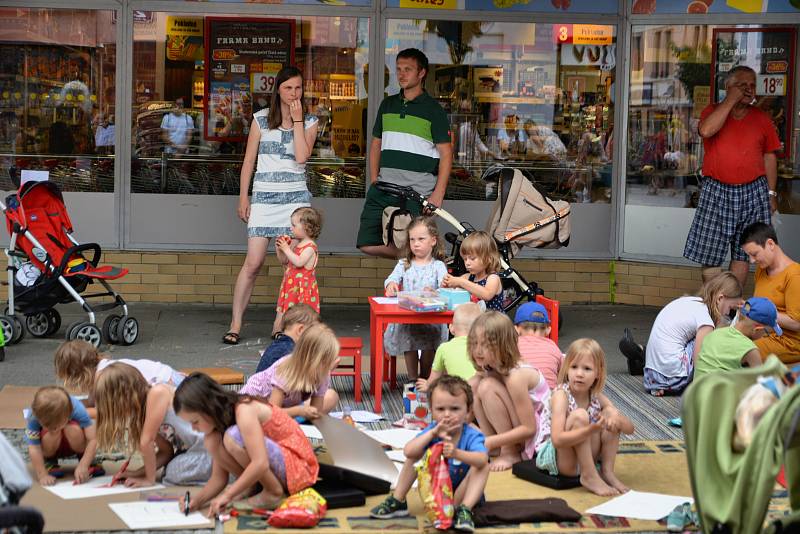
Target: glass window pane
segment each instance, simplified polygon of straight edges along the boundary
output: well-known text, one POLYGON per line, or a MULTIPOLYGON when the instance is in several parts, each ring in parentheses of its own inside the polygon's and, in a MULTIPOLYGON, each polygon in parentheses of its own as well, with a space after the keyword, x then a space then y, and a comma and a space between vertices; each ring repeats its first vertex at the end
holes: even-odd
MULTIPOLYGON (((134 23, 134 101, 133 120, 132 193, 238 195, 240 171, 253 114, 269 106, 272 80, 281 66, 266 59, 253 62, 233 44, 226 50, 227 41, 221 41, 210 52, 203 49, 205 31, 224 32, 220 28, 230 20, 252 25, 253 32, 269 23, 279 29, 293 22, 293 62, 303 73, 305 110, 319 119, 318 133, 312 156, 306 166, 311 193, 318 197, 363 197, 365 178, 365 121, 367 105, 367 89, 369 19, 352 17, 247 17, 247 21, 227 16, 201 17, 186 14, 154 12, 145 20, 134 23), (169 136, 170 130, 183 135, 183 142, 176 144, 169 136)), ((215 38, 224 39, 225 35, 215 33, 215 38)))
POLYGON ((116 21, 111 11, 0 8, 0 27, 0 189, 13 189, 12 178, 18 179, 24 170, 49 171, 49 178, 66 191, 114 192, 115 79, 116 59, 116 21))
POLYGON ((425 88, 447 111, 450 120, 454 150, 454 163, 446 198, 482 200, 495 198, 494 184, 482 181, 483 173, 496 164, 519 168, 551 197, 576 202, 610 202, 613 141, 613 86, 616 69, 615 26, 419 20, 387 20, 386 60, 388 81, 385 90, 388 95, 399 92, 394 60, 399 51, 411 47, 419 48, 427 55, 430 65, 425 88))

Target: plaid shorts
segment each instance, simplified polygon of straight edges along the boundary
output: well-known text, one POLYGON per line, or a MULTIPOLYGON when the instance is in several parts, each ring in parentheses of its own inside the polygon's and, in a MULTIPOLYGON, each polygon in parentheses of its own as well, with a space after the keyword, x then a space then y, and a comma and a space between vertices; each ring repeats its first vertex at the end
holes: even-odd
POLYGON ((732 260, 747 261, 748 257, 739 245, 742 232, 749 225, 756 222, 770 223, 770 207, 766 177, 762 176, 747 184, 737 185, 725 184, 707 176, 702 183, 699 201, 685 246, 684 257, 696 263, 706 266, 720 266, 729 251, 732 260))

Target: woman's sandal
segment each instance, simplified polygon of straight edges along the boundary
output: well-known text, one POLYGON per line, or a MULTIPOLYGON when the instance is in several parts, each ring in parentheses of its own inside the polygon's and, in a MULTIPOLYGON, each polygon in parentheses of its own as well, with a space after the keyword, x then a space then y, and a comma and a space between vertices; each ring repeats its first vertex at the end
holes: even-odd
POLYGON ((239 343, 240 337, 239 333, 231 331, 228 331, 222 338, 223 343, 231 345, 236 345, 239 343))

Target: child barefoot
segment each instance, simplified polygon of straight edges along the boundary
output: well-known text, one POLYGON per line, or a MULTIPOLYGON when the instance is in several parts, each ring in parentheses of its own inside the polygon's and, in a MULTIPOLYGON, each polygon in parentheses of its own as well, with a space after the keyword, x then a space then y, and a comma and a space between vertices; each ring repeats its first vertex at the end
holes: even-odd
POLYGON ((302 207, 295 210, 291 216, 291 229, 293 237, 281 236, 276 239, 276 253, 278 258, 286 267, 279 293, 276 315, 273 327, 273 336, 277 333, 282 323, 284 313, 292 306, 299 303, 309 304, 318 314, 320 310, 320 297, 314 269, 318 259, 318 253, 315 241, 320 235, 322 226, 322 218, 318 211, 310 207, 302 207))
POLYGON ((303 331, 308 327, 319 322, 319 314, 308 304, 300 303, 293 306, 283 315, 282 324, 280 325, 281 331, 275 334, 275 338, 269 346, 263 352, 255 372, 257 373, 267 369, 281 358, 289 354, 293 351, 298 340, 303 331))
POLYGON ((133 367, 141 374, 148 385, 165 384, 176 386, 185 378, 184 374, 163 363, 145 359, 134 360, 128 359, 120 359, 114 360, 106 357, 88 342, 81 340, 73 340, 62 343, 55 352, 54 359, 55 374, 58 379, 63 380, 68 389, 88 395, 84 403, 91 417, 97 418, 94 400, 94 390, 95 382, 103 370, 114 363, 123 363, 133 367))
POLYGON ((469 380, 475 373, 475 369, 467 353, 467 336, 473 323, 483 312, 477 304, 470 302, 459 305, 455 310, 453 316, 453 321, 449 326, 449 330, 454 335, 453 339, 440 345, 436 352, 429 379, 419 378, 415 384, 418 391, 427 391, 428 384, 446 374, 458 376, 465 380, 469 380))
POLYGON ((100 476, 105 473, 100 464, 94 462, 97 443, 94 423, 79 400, 71 396, 62 387, 48 386, 39 389, 35 395, 27 421, 25 435, 32 466, 41 485, 46 486, 54 484, 56 479, 64 476, 58 465, 58 459, 77 455, 81 457, 74 473, 76 483, 84 483, 94 476, 100 476))
POLYGON ((488 457, 483 434, 469 423, 473 399, 471 387, 462 379, 455 376, 445 375, 430 384, 430 404, 433 422, 404 447, 405 462, 393 493, 379 505, 371 510, 370 515, 375 518, 399 517, 408 515, 406 496, 416 478, 415 463, 422 457, 429 446, 440 441, 445 441, 443 454, 448 460, 449 471, 454 493, 455 514, 454 529, 466 532, 474 532, 472 508, 482 500, 489 473, 488 457))
POLYGON ((104 450, 120 450, 128 454, 139 451, 144 464, 142 468, 124 473, 125 485, 131 487, 143 487, 155 484, 158 469, 165 467, 163 481, 168 484, 181 485, 206 483, 211 473, 211 461, 203 446, 202 436, 192 430, 188 424, 175 415, 172 404, 175 387, 165 384, 149 385, 135 368, 123 363, 115 363, 103 371, 97 379, 95 386, 95 399, 97 407, 98 435, 98 446, 104 450))
MULTIPOLYGON (((206 485, 197 493, 192 494, 188 509, 195 511, 210 501, 209 518, 218 514, 234 499, 257 483, 261 483, 262 491, 248 502, 253 506, 275 508, 285 494, 293 494, 314 484, 319 470, 319 465, 309 442, 296 422, 281 409, 257 399, 225 390, 205 374, 195 373, 188 377, 176 391, 173 402, 174 411, 196 431, 204 434, 205 444, 213 459, 212 474, 206 485), (238 478, 228 487, 229 474, 238 478)), ((180 500, 180 510, 186 504, 180 500)))
MULTIPOLYGON (((445 264, 441 261, 444 257, 436 225, 431 217, 417 217, 409 224, 407 243, 403 250, 403 256, 384 283, 386 296, 395 296, 399 290, 410 291, 428 289, 437 290, 446 276, 447 270, 445 264)), ((425 378, 429 376, 436 348, 446 339, 446 330, 444 325, 432 324, 390 324, 385 334, 385 343, 388 353, 395 355, 404 354, 409 381, 414 382, 420 377, 425 378), (423 352, 420 360, 418 356, 419 351, 423 352)))
POLYGON ((537 425, 537 418, 549 400, 550 392, 548 385, 536 369, 520 363, 516 332, 510 320, 505 314, 495 311, 488 311, 475 320, 468 336, 468 352, 477 372, 470 382, 476 394, 475 413, 480 427, 486 436, 486 446, 489 451, 500 451, 490 464, 493 471, 507 470, 515 463, 524 458, 529 459, 533 455, 537 425))
POLYGON ((519 336, 518 345, 522 361, 539 370, 551 389, 555 388, 559 371, 563 361, 563 355, 557 345, 549 338, 551 326, 547 311, 542 304, 535 302, 527 302, 517 309, 514 320, 515 328, 519 336))
POLYGON ((606 378, 605 355, 599 344, 593 339, 583 338, 575 341, 570 345, 558 377, 559 384, 552 395, 551 401, 545 408, 536 442, 536 466, 552 475, 563 474, 569 476, 580 475, 581 484, 590 491, 599 495, 607 496, 627 492, 628 488, 614 475, 614 464, 617 453, 620 433, 633 434, 634 428, 631 420, 618 411, 602 392, 606 378), (596 464, 599 460, 601 465, 599 474, 596 464))
POLYGON ((451 288, 462 288, 471 293, 474 302, 484 301, 487 310, 503 311, 502 284, 497 272, 500 268, 500 256, 494 239, 487 233, 483 231, 477 231, 468 235, 461 244, 460 252, 468 273, 458 278, 448 274, 445 278, 443 286, 451 288))
POLYGON ((323 323, 318 323, 306 329, 300 337, 293 353, 280 359, 266 370, 251 376, 239 394, 268 399, 270 404, 284 408, 287 414, 293 417, 299 416, 309 419, 317 418, 322 413, 329 413, 336 405, 339 399, 338 395, 330 386, 330 373, 338 364, 339 344, 333 331, 323 323))

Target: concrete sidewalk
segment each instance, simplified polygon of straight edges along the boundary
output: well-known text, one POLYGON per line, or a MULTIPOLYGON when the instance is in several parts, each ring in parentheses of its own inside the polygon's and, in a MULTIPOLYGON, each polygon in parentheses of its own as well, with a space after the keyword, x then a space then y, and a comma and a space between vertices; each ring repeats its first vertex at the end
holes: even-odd
MULTIPOLYGON (((225 366, 236 368, 250 374, 254 370, 260 350, 268 343, 274 315, 274 307, 251 307, 248 311, 240 345, 222 345, 221 338, 229 325, 230 309, 226 306, 159 304, 132 304, 130 314, 139 320, 140 336, 136 344, 128 347, 104 345, 100 348, 115 357, 146 358, 162 361, 177 368, 190 367, 225 366)), ((562 307, 563 323, 558 344, 564 351, 572 340, 582 337, 592 337, 598 340, 607 353, 609 373, 623 373, 627 371, 625 359, 616 348, 624 327, 631 328, 637 340, 645 342, 658 308, 621 305, 575 305, 562 307)), ((6 384, 25 385, 42 385, 55 383, 52 361, 54 351, 63 340, 66 326, 75 321, 86 317, 76 304, 59 306, 62 317, 62 328, 50 338, 35 338, 28 333, 20 343, 6 348, 6 360, 0 363, 0 388, 6 384)), ((361 336, 364 340, 367 355, 369 339, 369 312, 367 306, 323 306, 322 317, 340 336, 361 336)), ((365 357, 363 369, 368 370, 368 361, 365 357)), ((97 324, 101 324, 105 316, 100 316, 97 324)), ((404 367, 400 358, 399 367, 404 367)))

